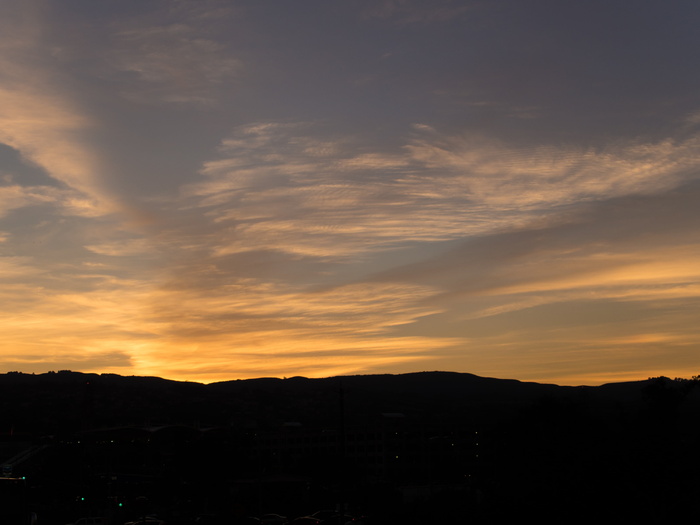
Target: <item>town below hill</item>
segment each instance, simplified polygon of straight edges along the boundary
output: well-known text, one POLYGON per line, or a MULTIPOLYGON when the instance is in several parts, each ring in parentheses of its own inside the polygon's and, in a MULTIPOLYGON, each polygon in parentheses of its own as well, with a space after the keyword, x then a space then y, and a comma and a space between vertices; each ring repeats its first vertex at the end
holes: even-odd
POLYGON ((659 378, 593 387, 571 387, 486 378, 464 373, 430 372, 395 375, 364 375, 314 379, 300 377, 239 380, 208 384, 172 381, 158 378, 62 371, 36 375, 11 372, 0 376, 0 460, 5 478, 21 480, 27 486, 23 504, 49 525, 64 524, 86 516, 103 516, 106 523, 121 525, 147 512, 170 524, 241 523, 275 513, 288 521, 324 509, 339 509, 345 521, 364 516, 364 523, 491 522, 531 515, 545 521, 573 513, 582 518, 605 514, 618 519, 684 516, 700 494, 700 380, 659 378))

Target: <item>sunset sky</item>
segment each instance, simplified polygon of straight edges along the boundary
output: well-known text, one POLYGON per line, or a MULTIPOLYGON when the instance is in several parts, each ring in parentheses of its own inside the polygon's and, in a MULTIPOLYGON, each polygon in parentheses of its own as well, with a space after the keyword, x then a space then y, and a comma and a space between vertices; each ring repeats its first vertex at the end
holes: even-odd
POLYGON ((42 372, 65 369, 208 382, 239 378, 387 373, 439 370, 570 385, 700 375, 700 1, 430 0, 34 0, 0 3, 0 371, 42 372))

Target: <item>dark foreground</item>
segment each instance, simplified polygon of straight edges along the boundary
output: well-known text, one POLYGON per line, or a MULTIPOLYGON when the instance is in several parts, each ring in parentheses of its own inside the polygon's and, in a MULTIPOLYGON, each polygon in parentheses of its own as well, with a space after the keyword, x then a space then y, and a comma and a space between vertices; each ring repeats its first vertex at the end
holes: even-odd
POLYGON ((237 381, 212 385, 65 372, 36 376, 9 374, 0 377, 1 411, 0 459, 5 477, 25 478, 0 482, 1 522, 20 525, 34 513, 37 524, 64 525, 88 517, 104 517, 100 523, 78 522, 83 525, 120 525, 150 515, 146 523, 260 525, 290 523, 309 525, 352 522, 356 525, 388 524, 498 523, 530 516, 544 522, 613 519, 673 519, 693 514, 700 495, 700 390, 697 380, 656 379, 598 387, 559 387, 480 378, 466 374, 430 373, 395 376, 360 376, 319 380, 303 379, 237 381))

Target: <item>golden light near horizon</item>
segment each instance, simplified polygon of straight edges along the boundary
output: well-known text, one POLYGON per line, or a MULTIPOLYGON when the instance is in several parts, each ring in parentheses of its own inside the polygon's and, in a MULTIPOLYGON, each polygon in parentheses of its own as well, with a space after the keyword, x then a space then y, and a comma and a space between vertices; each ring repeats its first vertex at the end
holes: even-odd
POLYGON ((106 4, 46 0, 0 7, 0 340, 0 372, 68 369, 206 382, 265 376, 324 376, 438 370, 561 384, 592 384, 662 375, 688 377, 698 374, 700 283, 700 102, 694 52, 700 7, 678 3, 668 6, 554 5, 545 14, 515 0, 492 5, 479 2, 362 1, 340 6, 302 0, 308 9, 234 1, 106 4))

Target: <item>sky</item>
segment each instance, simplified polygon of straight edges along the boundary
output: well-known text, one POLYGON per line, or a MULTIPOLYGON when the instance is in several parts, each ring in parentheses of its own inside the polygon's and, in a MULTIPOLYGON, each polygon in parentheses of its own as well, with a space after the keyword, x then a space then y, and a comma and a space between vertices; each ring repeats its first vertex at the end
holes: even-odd
POLYGON ((557 0, 295 0, 29 0, 0 4, 0 372, 69 370, 209 382, 258 377, 309 377, 447 370, 493 377, 573 385, 700 375, 700 31, 700 3, 693 0, 588 0, 582 3, 557 0))

